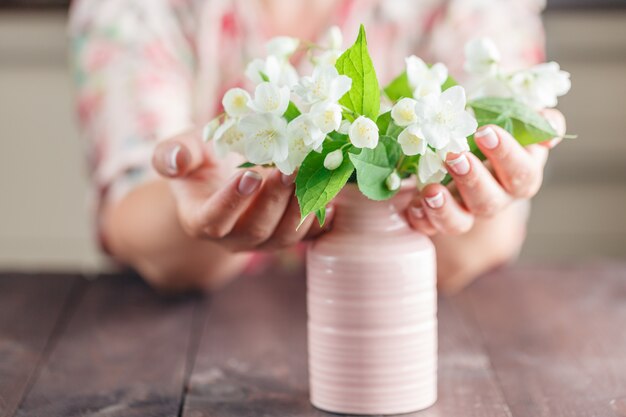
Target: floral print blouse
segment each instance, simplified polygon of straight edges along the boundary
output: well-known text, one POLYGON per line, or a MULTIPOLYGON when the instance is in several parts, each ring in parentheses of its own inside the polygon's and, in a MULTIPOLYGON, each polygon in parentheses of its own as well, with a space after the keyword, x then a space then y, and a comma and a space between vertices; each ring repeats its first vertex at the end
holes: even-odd
MULTIPOLYGON (((98 207, 104 198, 117 199, 142 182, 157 177, 150 164, 153 147, 157 141, 209 120, 218 112, 222 94, 231 87, 245 84, 244 70, 247 62, 265 53, 263 46, 268 37, 258 19, 259 0, 75 0, 72 5, 69 29, 73 47, 72 59, 78 93, 78 112, 82 129, 87 141, 89 167, 92 177, 94 207, 98 207)), ((540 15, 546 0, 336 0, 334 18, 327 26, 337 25, 344 31, 345 48, 351 43, 361 23, 366 26, 370 50, 382 85, 401 71, 406 55, 415 54, 428 61, 443 61, 453 74, 460 75, 463 62, 463 46, 467 40, 479 36, 491 36, 503 53, 503 63, 512 68, 536 63, 544 59, 544 41, 540 15)))

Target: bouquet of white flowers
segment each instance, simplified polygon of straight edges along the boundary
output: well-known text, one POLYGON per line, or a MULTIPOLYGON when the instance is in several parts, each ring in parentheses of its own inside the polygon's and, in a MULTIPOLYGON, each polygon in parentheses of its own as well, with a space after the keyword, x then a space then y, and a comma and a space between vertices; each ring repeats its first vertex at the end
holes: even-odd
POLYGON ((467 91, 449 76, 446 66, 440 63, 429 65, 416 56, 406 57, 406 70, 381 90, 367 47, 365 30, 362 25, 356 41, 347 51, 341 52, 342 36, 338 28, 331 28, 325 47, 286 37, 273 38, 267 45, 268 57, 250 62, 245 74, 257 86, 252 94, 239 87, 226 92, 222 101, 224 112, 205 127, 204 139, 213 141, 217 154, 222 156, 232 151, 243 155, 247 161, 242 167, 274 166, 287 175, 297 171, 295 183, 302 219, 314 212, 323 224, 326 206, 348 182, 356 182, 360 191, 371 200, 389 199, 398 191, 402 179, 415 175, 419 188, 429 183, 450 181, 444 164, 446 153, 470 151, 484 159, 472 137, 478 127, 489 124, 499 125, 508 131, 523 145, 545 141, 558 135, 537 110, 557 105, 557 96, 565 95, 570 87, 569 75, 554 62, 538 65, 522 71, 507 74, 499 67, 499 53, 492 41, 482 38, 466 44, 466 71, 474 76, 476 83, 467 91), (288 60, 302 45, 314 67, 311 75, 300 76, 288 60))

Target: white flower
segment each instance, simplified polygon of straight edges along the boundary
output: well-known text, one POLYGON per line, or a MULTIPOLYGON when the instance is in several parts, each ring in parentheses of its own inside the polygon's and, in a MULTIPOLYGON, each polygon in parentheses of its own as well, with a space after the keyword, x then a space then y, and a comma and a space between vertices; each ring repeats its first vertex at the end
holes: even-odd
POLYGON ((549 108, 557 106, 558 97, 566 94, 571 89, 570 73, 560 70, 559 64, 555 62, 550 62, 537 65, 525 71, 518 72, 511 77, 510 86, 514 96, 535 109, 549 108))
POLYGON ((417 56, 413 55, 406 58, 406 71, 409 84, 414 91, 414 97, 419 98, 429 94, 437 93, 441 92, 441 87, 445 82, 448 76, 448 71, 445 65, 438 63, 429 68, 427 64, 417 56))
POLYGON ((408 156, 417 155, 423 155, 426 151, 427 147, 427 143, 423 138, 418 126, 414 124, 409 126, 400 133, 398 137, 398 142, 401 146, 403 153, 408 156))
POLYGON ((288 154, 287 122, 283 118, 271 113, 266 113, 262 114, 255 114, 244 117, 239 123, 239 128, 245 134, 244 145, 244 153, 247 159, 252 163, 261 165, 270 163, 283 161, 287 158, 288 154))
POLYGON ((292 55, 297 49, 300 43, 299 39, 291 37, 283 36, 279 36, 271 39, 266 43, 266 48, 268 55, 274 55, 282 58, 286 58, 292 55))
POLYGON ((352 79, 344 75, 339 75, 337 69, 333 66, 325 65, 321 65, 314 68, 312 76, 301 77, 299 84, 294 87, 294 91, 308 104, 313 104, 322 101, 327 101, 336 102, 351 89, 352 79))
POLYGON ((216 129, 213 139, 214 148, 218 157, 223 158, 230 152, 235 152, 244 155, 244 135, 237 123, 235 119, 227 119, 223 124, 216 129))
POLYGON ((442 157, 429 148, 428 147, 424 155, 420 157, 418 168, 418 177, 420 188, 431 183, 439 183, 444 179, 447 173, 442 157))
POLYGON ((328 49, 318 56, 313 60, 316 65, 327 65, 334 66, 337 60, 343 52, 342 48, 343 44, 343 35, 340 29, 336 26, 332 26, 328 31, 326 35, 324 44, 328 49))
POLYGON ((342 120, 342 108, 336 102, 326 101, 313 105, 309 113, 317 127, 325 134, 329 133, 340 128, 342 120))
POLYGON ((432 94, 417 100, 416 109, 416 113, 418 117, 418 124, 422 134, 427 143, 437 149, 441 149, 447 146, 453 141, 461 141, 466 140, 466 137, 474 133, 477 127, 477 123, 473 116, 468 113, 465 109, 466 101, 465 92, 463 88, 459 86, 453 86, 439 95, 432 94))
POLYGON ((337 149, 327 154, 324 160, 323 164, 325 168, 332 171, 338 168, 342 163, 344 158, 343 153, 341 149, 337 149))
POLYGON ((389 190, 394 191, 399 189, 401 184, 401 179, 397 172, 395 170, 386 178, 385 183, 386 185, 389 190))
POLYGON ((340 126, 337 130, 337 132, 342 134, 347 135, 349 134, 349 129, 351 125, 351 123, 347 120, 343 119, 345 120, 342 120, 340 126))
POLYGON ((477 38, 468 42, 465 46, 465 60, 464 69, 471 74, 485 76, 492 76, 496 74, 498 70, 498 66, 501 58, 500 53, 494 42, 488 38, 477 38))
POLYGON ((367 148, 374 149, 378 145, 379 137, 379 132, 378 127, 374 121, 364 116, 359 116, 351 125, 349 129, 349 137, 352 144, 358 148, 367 148))
POLYGON ((318 65, 333 66, 335 65, 339 57, 342 55, 343 51, 341 50, 330 49, 330 50, 325 51, 313 59, 314 64, 318 65))
POLYGON ((313 118, 308 114, 304 114, 297 117, 289 123, 288 127, 289 137, 299 137, 309 149, 316 149, 321 146, 326 136, 314 122, 313 118))
POLYGON ((253 110, 260 113, 270 113, 281 117, 285 112, 289 104, 290 96, 289 88, 285 86, 279 87, 278 85, 268 82, 263 82, 257 86, 255 90, 254 99, 249 102, 248 106, 253 110))
POLYGON ((337 50, 342 48, 343 44, 343 35, 340 28, 335 25, 330 27, 326 34, 326 39, 328 48, 337 50))
POLYGON ((403 127, 416 123, 417 117, 415 110, 416 100, 409 98, 401 98, 392 108, 391 112, 391 116, 396 125, 403 127))
POLYGON ((220 126, 219 119, 220 118, 215 118, 209 122, 203 127, 202 132, 202 138, 204 142, 207 142, 212 139, 216 131, 219 127, 220 126))
MULTIPOLYGON (((299 123, 297 118, 289 124, 287 129, 288 145, 288 154, 286 159, 282 161, 276 161, 277 168, 283 173, 290 176, 302 163, 305 158, 311 151, 311 146, 306 142, 312 140, 306 129, 301 127, 307 125, 307 122, 299 123)), ((322 142, 324 138, 322 134, 322 142)))
POLYGON ((222 104, 227 115, 233 118, 236 118, 244 116, 250 112, 248 105, 251 99, 247 91, 240 88, 232 88, 227 91, 223 97, 222 104))
POLYGON ((263 59, 256 59, 250 62, 246 67, 245 74, 255 85, 266 81, 261 74, 265 75, 269 81, 280 86, 286 86, 290 88, 297 84, 298 80, 298 75, 294 67, 285 59, 280 58, 274 55, 270 55, 263 59))
POLYGON ((433 79, 429 79, 424 81, 417 85, 413 91, 413 98, 421 98, 431 94, 440 94, 442 90, 441 84, 437 80, 433 79))

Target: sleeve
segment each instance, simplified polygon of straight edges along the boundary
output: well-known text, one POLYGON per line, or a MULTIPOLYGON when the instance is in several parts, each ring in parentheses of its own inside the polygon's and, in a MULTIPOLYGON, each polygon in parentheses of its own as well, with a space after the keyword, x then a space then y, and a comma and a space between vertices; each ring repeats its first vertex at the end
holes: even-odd
POLYGON ((194 19, 190 0, 78 0, 72 3, 69 28, 72 45, 72 63, 77 89, 77 108, 82 132, 87 141, 87 151, 95 208, 99 207, 103 198, 116 199, 141 182, 156 176, 151 167, 151 154, 156 141, 179 132, 191 125, 191 95, 195 57, 193 41, 194 19))
POLYGON ((461 76, 463 72, 463 64, 464 58, 463 49, 466 42, 477 37, 489 37, 495 42, 502 54, 502 64, 506 69, 515 70, 541 62, 545 59, 545 44, 541 13, 545 6, 545 0, 447 0, 441 8, 430 29, 429 38, 424 55, 435 61, 446 63, 454 75, 461 76))

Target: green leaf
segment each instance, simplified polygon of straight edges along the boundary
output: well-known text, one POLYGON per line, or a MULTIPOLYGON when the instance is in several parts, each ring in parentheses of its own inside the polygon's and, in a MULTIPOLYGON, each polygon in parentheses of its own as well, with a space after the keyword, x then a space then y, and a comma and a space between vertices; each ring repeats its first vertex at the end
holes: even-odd
POLYGON ((385 183, 386 179, 395 169, 401 155, 400 145, 392 138, 388 136, 381 136, 377 147, 374 149, 363 148, 359 154, 349 153, 349 157, 356 170, 358 187, 364 195, 373 200, 384 200, 393 196, 397 191, 392 191, 388 189, 385 183))
POLYGON ((343 162, 337 169, 330 171, 323 166, 323 162, 327 154, 342 147, 342 143, 334 141, 325 141, 321 153, 314 152, 310 152, 304 160, 299 170, 295 181, 296 187, 296 195, 299 203, 301 215, 301 220, 303 220, 311 213, 323 209, 337 194, 344 186, 354 170, 354 167, 349 158, 344 158, 343 162))
POLYGON ((344 143, 344 144, 348 142, 348 135, 340 133, 336 131, 333 131, 327 134, 327 135, 331 140, 340 142, 344 143))
POLYGON ((316 216, 320 226, 323 226, 325 222, 326 214, 326 207, 324 207, 316 211, 316 216))
POLYGON ((487 97, 471 101, 467 105, 473 109, 479 126, 484 126, 490 124, 498 125, 508 131, 518 142, 524 146, 545 141, 557 136, 557 132, 552 127, 545 118, 540 115, 537 111, 514 99, 510 98, 487 97))
POLYGON ((376 123, 379 129, 380 136, 389 136, 397 140, 398 135, 402 132, 404 128, 398 126, 393 122, 390 110, 380 115, 377 120, 376 123))
POLYGON ((259 71, 259 74, 261 78, 264 82, 268 82, 270 81, 268 76, 265 72, 261 71, 259 71))
POLYGON ((288 107, 283 116, 289 123, 291 121, 302 114, 295 104, 291 101, 290 100, 288 107))
POLYGON ((376 121, 380 108, 380 89, 375 70, 370 56, 368 52, 365 30, 362 24, 355 44, 345 51, 338 59, 336 63, 336 67, 339 73, 347 76, 352 79, 352 87, 339 101, 339 103, 356 113, 367 117, 376 121))
POLYGON ((391 114, 390 110, 378 116, 376 123, 380 134, 383 135, 386 133, 392 121, 391 114))
POLYGON ((404 71, 387 85, 388 86, 383 89, 388 98, 395 102, 402 98, 406 97, 413 98, 413 91, 410 86, 406 72, 404 71))
POLYGON ((249 162, 246 162, 241 164, 236 168, 249 168, 256 167, 257 165, 253 163, 249 162))
MULTIPOLYGON (((395 102, 401 99, 406 97, 413 98, 413 90, 410 85, 406 71, 404 71, 387 85, 388 86, 383 89, 388 98, 395 102)), ((448 77, 442 86, 442 92, 453 86, 458 85, 458 84, 454 78, 450 76, 448 77)))

